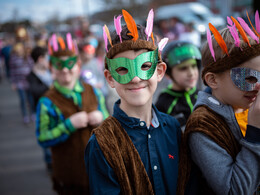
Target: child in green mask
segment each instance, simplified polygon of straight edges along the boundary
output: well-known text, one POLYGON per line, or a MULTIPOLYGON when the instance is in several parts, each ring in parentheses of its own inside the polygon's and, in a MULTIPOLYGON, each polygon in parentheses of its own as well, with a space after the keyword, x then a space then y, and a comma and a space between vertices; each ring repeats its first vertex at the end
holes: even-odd
MULTIPOLYGON (((178 121, 172 117, 158 111, 156 107, 152 104, 152 99, 158 83, 164 76, 166 69, 165 63, 161 61, 160 51, 162 50, 161 42, 157 45, 154 35, 142 26, 136 25, 129 13, 123 10, 123 16, 128 25, 122 27, 122 31, 118 32, 118 26, 117 19, 123 17, 119 15, 115 20, 116 31, 111 34, 111 38, 105 25, 104 30, 105 43, 110 40, 105 60, 106 66, 104 73, 106 79, 111 88, 115 88, 120 98, 114 105, 114 112, 112 116, 107 119, 97 128, 93 132, 85 151, 85 162, 90 184, 90 194, 176 194, 178 165, 179 146, 181 131, 178 121)), ((151 9, 147 21, 150 21, 152 13, 151 9)))
POLYGON ((68 32, 65 37, 54 34, 50 37, 48 47, 50 58, 50 65, 54 80, 53 87, 44 94, 40 99, 37 108, 36 133, 39 144, 45 148, 50 147, 52 154, 52 174, 53 188, 59 194, 89 194, 88 183, 88 179, 85 173, 84 159, 83 156, 84 150, 90 136, 92 129, 101 123, 107 116, 107 111, 103 109, 105 105, 102 105, 96 89, 89 85, 79 81, 81 62, 78 56, 77 45, 68 32))
POLYGON ((171 84, 165 89, 160 94, 156 103, 156 107, 162 112, 169 114, 175 117, 179 122, 181 126, 182 130, 184 130, 186 122, 192 111, 197 98, 198 91, 196 87, 199 77, 199 69, 201 58, 201 54, 198 48, 194 45, 190 43, 181 41, 173 41, 167 45, 163 51, 162 56, 163 59, 167 65, 167 69, 166 73, 168 77, 172 80, 172 84, 171 84))

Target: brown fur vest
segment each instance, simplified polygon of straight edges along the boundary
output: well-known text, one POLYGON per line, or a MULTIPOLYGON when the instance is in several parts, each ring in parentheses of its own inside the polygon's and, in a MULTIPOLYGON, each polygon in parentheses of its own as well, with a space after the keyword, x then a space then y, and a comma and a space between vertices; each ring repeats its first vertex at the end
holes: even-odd
POLYGON ((138 152, 135 147, 127 133, 116 118, 110 116, 97 128, 93 132, 95 135, 99 145, 107 161, 114 171, 116 175, 121 188, 122 195, 134 195, 132 194, 141 195, 150 195, 154 194, 152 186, 144 166, 142 162, 138 152))
MULTIPOLYGON (((60 194, 64 194, 65 191, 67 195, 68 194, 88 194, 88 180, 87 175, 85 170, 84 157, 84 151, 88 141, 90 137, 91 131, 94 127, 88 126, 88 127, 76 130, 66 141, 51 148, 52 152, 52 156, 53 176, 54 187, 60 194)), ((93 89, 90 85, 84 84, 84 90, 82 94, 82 109, 75 105, 71 99, 67 99, 54 88, 50 89, 45 95, 47 97, 60 109, 66 119, 71 116, 71 115, 80 111, 85 111, 88 113, 97 109, 98 104, 93 89)))
MULTIPOLYGON (((229 154, 234 160, 241 149, 241 147, 238 142, 235 138, 226 122, 223 117, 219 115, 206 106, 200 106, 194 111, 188 120, 186 125, 185 132, 182 138, 182 142, 180 154, 179 169, 178 185, 177 194, 180 195, 184 195, 185 191, 190 175, 191 171, 191 167, 194 166, 190 156, 189 151, 188 139, 190 134, 194 132, 200 132, 208 136, 215 142, 229 153, 229 154)), ((202 176, 200 172, 198 175, 198 180, 199 187, 198 185, 199 192, 197 193, 201 195, 206 194, 204 195, 214 194, 212 190, 208 185, 206 181, 202 176)))

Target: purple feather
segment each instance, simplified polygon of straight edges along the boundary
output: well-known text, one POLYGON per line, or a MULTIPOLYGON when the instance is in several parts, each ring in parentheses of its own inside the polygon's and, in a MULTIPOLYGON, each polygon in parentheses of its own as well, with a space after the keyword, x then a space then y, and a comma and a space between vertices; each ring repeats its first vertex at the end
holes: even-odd
MULTIPOLYGON (((240 47, 240 41, 239 36, 234 23, 233 22, 230 18, 231 17, 227 17, 228 24, 231 26, 226 25, 228 26, 226 27, 228 27, 231 34, 235 42, 235 46, 238 47, 240 47)), ((241 49, 242 51, 242 48, 241 49)))
POLYGON ((121 44, 122 42, 121 33, 122 29, 121 24, 121 19, 122 15, 117 16, 119 17, 114 17, 114 24, 116 31, 116 32, 120 39, 121 44))
POLYGON ((210 51, 213 58, 216 63, 215 55, 212 42, 211 34, 209 29, 207 29, 207 39, 210 51))
POLYGON ((260 22, 258 9, 255 14, 255 22, 256 30, 259 34, 260 32, 260 22))
POLYGON ((147 36, 147 42, 149 38, 150 37, 153 30, 153 27, 154 13, 152 8, 149 12, 147 20, 147 24, 146 27, 145 32, 147 36))
POLYGON ((103 36, 106 50, 108 52, 107 44, 108 42, 107 36, 105 30, 105 26, 103 26, 103 36))
POLYGON ((257 37, 247 24, 241 17, 237 17, 238 20, 242 27, 250 37, 256 41, 258 44, 259 42, 258 37, 257 37))

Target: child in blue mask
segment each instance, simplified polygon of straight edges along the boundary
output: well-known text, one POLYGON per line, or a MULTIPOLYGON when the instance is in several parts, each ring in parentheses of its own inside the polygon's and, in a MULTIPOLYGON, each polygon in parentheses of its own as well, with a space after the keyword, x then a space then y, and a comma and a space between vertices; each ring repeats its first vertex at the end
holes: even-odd
MULTIPOLYGON (((178 194, 245 194, 249 195, 255 193, 260 182, 260 99, 259 95, 260 85, 260 52, 259 35, 257 31, 252 31, 242 18, 238 17, 237 19, 228 17, 228 28, 224 28, 219 33, 214 26, 210 23, 207 33, 207 40, 202 49, 202 78, 205 84, 209 87, 211 92, 202 91, 198 93, 198 98, 193 111, 186 125, 180 159, 178 194), (214 36, 211 36, 210 30, 212 32, 214 36)), ((256 24, 260 16, 256 13, 256 24)))
MULTIPOLYGON (((149 29, 139 25, 136 25, 129 13, 123 10, 123 16, 127 25, 120 28, 117 22, 122 16, 118 16, 115 20, 116 31, 110 35, 105 25, 104 30, 104 34, 107 52, 105 59, 106 67, 104 74, 110 87, 115 88, 120 98, 115 104, 113 115, 107 119, 97 128, 93 132, 85 151, 85 162, 90 184, 90 194, 176 194, 178 166, 179 147, 181 131, 178 121, 174 118, 158 111, 156 107, 152 104, 152 99, 158 83, 164 76, 166 69, 165 63, 161 61, 160 53, 164 44, 161 42, 157 45, 155 37, 149 29)), ((151 10, 147 20, 148 27, 150 23, 153 11, 151 10)))

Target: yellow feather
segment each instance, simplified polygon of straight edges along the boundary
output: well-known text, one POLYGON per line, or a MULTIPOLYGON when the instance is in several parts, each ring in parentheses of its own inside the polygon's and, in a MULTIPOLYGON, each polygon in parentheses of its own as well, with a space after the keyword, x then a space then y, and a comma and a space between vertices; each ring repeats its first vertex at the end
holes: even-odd
POLYGON ((136 41, 138 38, 139 37, 137 27, 135 22, 131 15, 125 10, 122 10, 123 16, 126 23, 127 27, 130 32, 131 33, 127 33, 131 36, 132 36, 134 41, 136 41))
POLYGON ((113 46, 112 43, 112 42, 111 38, 110 33, 107 26, 105 24, 105 31, 108 39, 111 46, 113 46))

